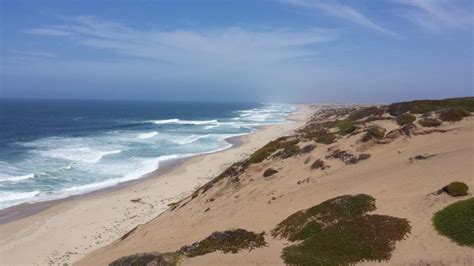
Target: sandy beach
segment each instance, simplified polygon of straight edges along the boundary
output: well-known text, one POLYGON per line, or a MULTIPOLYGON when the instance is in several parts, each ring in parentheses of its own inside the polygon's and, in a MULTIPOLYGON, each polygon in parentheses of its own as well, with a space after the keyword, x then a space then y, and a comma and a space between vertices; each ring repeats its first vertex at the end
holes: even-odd
POLYGON ((175 202, 189 195, 198 187, 204 184, 234 162, 243 158, 272 139, 291 133, 295 128, 300 127, 312 112, 308 106, 301 105, 296 113, 289 118, 290 122, 282 124, 263 127, 252 134, 239 137, 239 144, 229 149, 214 153, 196 156, 187 159, 168 170, 157 171, 153 176, 121 186, 90 194, 57 201, 53 203, 41 203, 37 210, 30 208, 29 216, 19 219, 11 219, 23 216, 9 214, 10 218, 3 221, 9 221, 0 225, 0 265, 37 265, 73 263, 91 251, 106 246, 138 225, 146 223, 168 209, 168 204, 175 202))

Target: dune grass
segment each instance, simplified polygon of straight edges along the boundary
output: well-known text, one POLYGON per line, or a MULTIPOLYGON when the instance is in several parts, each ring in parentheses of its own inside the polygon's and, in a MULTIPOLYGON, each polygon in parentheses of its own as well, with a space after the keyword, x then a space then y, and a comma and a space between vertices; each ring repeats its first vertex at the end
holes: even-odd
POLYGON ((433 216, 433 224, 436 230, 442 235, 446 236, 460 245, 474 247, 474 198, 468 199, 454 203, 439 211, 433 216))

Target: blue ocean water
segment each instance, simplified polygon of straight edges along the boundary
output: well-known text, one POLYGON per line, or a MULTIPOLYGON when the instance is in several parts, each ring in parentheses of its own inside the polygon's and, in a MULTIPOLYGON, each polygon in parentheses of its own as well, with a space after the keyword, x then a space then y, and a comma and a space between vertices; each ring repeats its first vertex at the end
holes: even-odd
POLYGON ((280 104, 202 103, 114 101, 56 100, 22 100, 0 99, 0 209, 22 203, 57 199, 115 185, 122 182, 139 178, 157 169, 163 161, 226 149, 231 146, 225 139, 234 136, 251 133, 258 126, 284 122, 287 115, 295 111, 295 106, 280 104))

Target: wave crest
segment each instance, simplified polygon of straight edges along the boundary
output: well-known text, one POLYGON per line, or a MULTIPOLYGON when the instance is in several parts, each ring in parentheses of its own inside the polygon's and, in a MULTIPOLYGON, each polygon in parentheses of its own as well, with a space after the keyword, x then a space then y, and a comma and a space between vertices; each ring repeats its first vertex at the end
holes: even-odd
POLYGON ((216 120, 189 120, 171 119, 167 119, 163 120, 154 120, 150 121, 151 123, 158 124, 172 124, 191 125, 199 125, 212 124, 216 124, 220 123, 216 120))
POLYGON ((0 182, 8 181, 12 182, 16 182, 18 181, 30 179, 35 177, 35 175, 33 174, 25 174, 27 175, 14 176, 10 176, 0 177, 0 182))

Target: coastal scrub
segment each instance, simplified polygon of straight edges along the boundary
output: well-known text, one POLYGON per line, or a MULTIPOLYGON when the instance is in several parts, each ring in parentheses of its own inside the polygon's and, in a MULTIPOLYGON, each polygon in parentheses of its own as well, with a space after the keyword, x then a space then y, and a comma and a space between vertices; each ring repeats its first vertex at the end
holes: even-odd
POLYGON ((375 204, 375 199, 368 195, 360 194, 355 196, 345 195, 331 199, 305 210, 299 211, 291 215, 276 226, 272 231, 272 237, 285 238, 292 242, 299 241, 295 244, 284 248, 282 252, 282 258, 288 265, 347 265, 368 260, 382 261, 390 259, 396 241, 402 240, 410 231, 408 220, 384 215, 368 215, 367 213, 376 209, 375 204))
POLYGON ((415 116, 411 114, 406 114, 406 113, 397 117, 397 123, 402 126, 408 124, 413 123, 416 119, 416 117, 415 116))
POLYGON ((440 234, 449 238, 460 245, 469 246, 474 247, 474 198, 468 199, 454 203, 439 211, 433 216, 433 225, 440 234))
POLYGON ((243 249, 251 250, 255 248, 266 246, 266 242, 264 238, 264 232, 260 233, 259 234, 242 229, 236 229, 234 230, 229 230, 221 232, 215 232, 202 241, 196 242, 189 246, 184 246, 179 250, 177 252, 185 255, 191 257, 203 255, 217 251, 221 251, 225 253, 236 253, 243 249))

